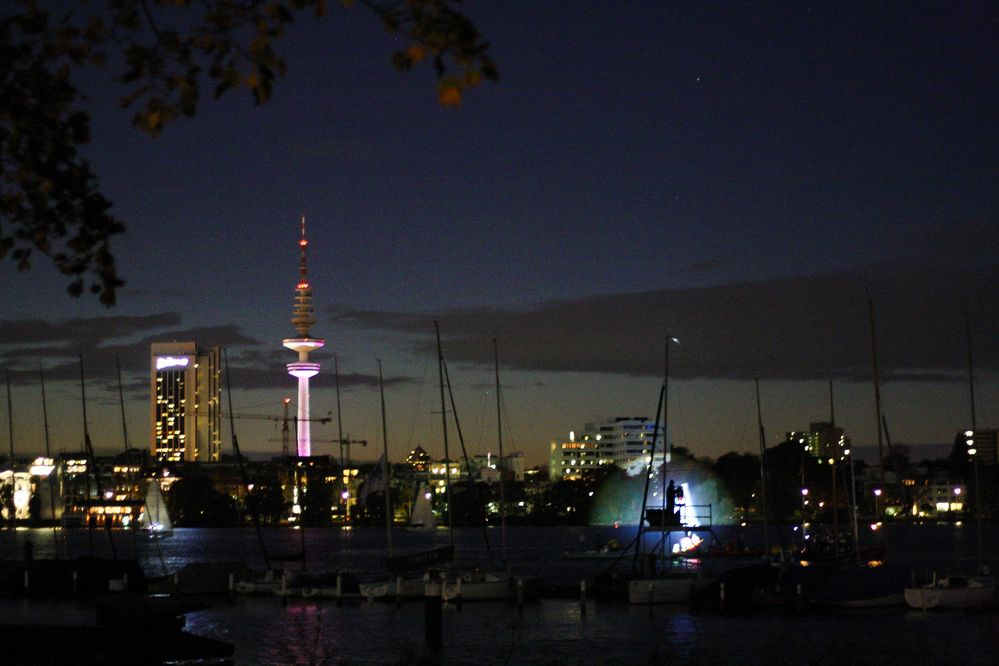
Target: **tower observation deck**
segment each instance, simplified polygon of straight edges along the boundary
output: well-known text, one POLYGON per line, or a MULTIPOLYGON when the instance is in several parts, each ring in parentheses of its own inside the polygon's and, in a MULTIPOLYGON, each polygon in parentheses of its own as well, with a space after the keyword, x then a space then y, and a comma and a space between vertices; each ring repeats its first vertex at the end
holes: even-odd
POLYGON ((316 323, 312 301, 311 289, 307 274, 307 252, 308 242, 306 237, 305 216, 301 219, 300 256, 300 274, 297 286, 291 322, 299 336, 282 340, 284 347, 298 354, 298 361, 286 365, 288 373, 298 380, 297 419, 297 456, 306 457, 311 455, 309 379, 318 374, 320 367, 319 363, 309 361, 309 353, 325 346, 325 340, 310 336, 310 327, 316 323))

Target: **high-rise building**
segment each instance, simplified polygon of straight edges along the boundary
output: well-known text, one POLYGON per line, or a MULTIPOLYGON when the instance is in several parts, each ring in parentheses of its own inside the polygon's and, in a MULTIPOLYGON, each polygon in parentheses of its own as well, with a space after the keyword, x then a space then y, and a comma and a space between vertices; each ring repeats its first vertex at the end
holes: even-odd
POLYGON ((657 450, 661 452, 665 428, 660 424, 657 434, 655 421, 645 417, 618 417, 608 421, 596 423, 587 423, 581 433, 570 432, 568 440, 553 440, 550 445, 550 476, 555 479, 562 478, 576 478, 586 470, 607 465, 616 465, 626 469, 632 462, 646 457, 652 453, 653 440, 657 450))
POLYGON ((297 455, 302 458, 311 456, 310 405, 309 379, 318 374, 321 364, 309 361, 308 354, 325 346, 325 340, 312 337, 309 331, 310 327, 316 323, 312 301, 311 289, 307 274, 307 250, 308 242, 306 238, 305 219, 303 215, 301 222, 300 253, 300 272, 291 322, 299 336, 283 340, 284 347, 298 354, 298 361, 286 365, 288 373, 297 379, 298 384, 297 425, 297 455))
POLYGON ((169 342, 151 344, 151 453, 157 459, 171 461, 218 462, 221 454, 220 348, 216 346, 206 350, 199 350, 195 342, 169 342))
POLYGON ((810 430, 806 432, 793 431, 786 433, 786 441, 798 441, 809 454, 823 462, 840 460, 850 452, 850 439, 844 435, 844 429, 827 422, 810 423, 810 430))

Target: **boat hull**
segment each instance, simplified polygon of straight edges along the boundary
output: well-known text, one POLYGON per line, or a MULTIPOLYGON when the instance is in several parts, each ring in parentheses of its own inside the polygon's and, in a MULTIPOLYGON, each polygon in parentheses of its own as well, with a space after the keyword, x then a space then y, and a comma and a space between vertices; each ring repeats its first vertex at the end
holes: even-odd
MULTIPOLYGON (((530 597, 537 593, 538 581, 532 578, 523 578, 503 573, 477 573, 449 576, 439 581, 439 593, 444 601, 490 601, 513 600, 519 597, 530 597)), ((426 596, 428 580, 427 575, 420 578, 399 578, 392 580, 361 583, 359 587, 360 596, 369 600, 382 599, 418 599, 426 596)))
POLYGON ((640 579, 630 580, 628 586, 628 598, 630 604, 685 604, 691 601, 695 587, 701 578, 695 574, 681 574, 662 578, 640 579))
POLYGON ((962 577, 947 577, 929 585, 906 588, 904 592, 905 602, 912 608, 923 610, 938 609, 966 609, 985 608, 995 604, 995 590, 992 580, 967 579, 962 577))

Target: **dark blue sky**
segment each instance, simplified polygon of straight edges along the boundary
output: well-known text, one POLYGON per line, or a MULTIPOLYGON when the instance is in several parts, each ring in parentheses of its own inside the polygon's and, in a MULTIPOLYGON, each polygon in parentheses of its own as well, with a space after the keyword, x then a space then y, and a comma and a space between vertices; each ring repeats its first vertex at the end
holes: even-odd
MULTIPOLYGON (((459 110, 437 106, 430 68, 399 75, 388 62, 397 44, 363 8, 336 8, 322 21, 303 16, 284 42, 289 74, 266 106, 254 108, 246 93, 203 102, 195 119, 178 121, 154 140, 132 129, 105 71, 79 79, 90 93, 95 134, 88 155, 128 232, 115 247, 127 286, 114 309, 64 297, 62 280, 44 265, 24 274, 1 270, 4 364, 14 369, 16 437, 26 450, 40 442, 33 371, 40 356, 55 378, 73 376, 76 350, 83 350, 104 406, 95 408, 95 428, 115 447, 120 428, 111 385, 117 355, 130 383, 129 419, 135 443, 146 445, 148 341, 189 337, 231 345, 236 410, 275 414, 292 386, 283 369, 297 263, 295 237, 300 213, 309 219, 312 279, 321 322, 314 328, 338 354, 345 379, 344 426, 354 436, 379 440, 374 358, 385 361, 393 451, 440 447, 433 406, 432 319, 440 318, 463 423, 476 451, 495 446, 490 381, 491 337, 498 337, 514 448, 541 463, 551 437, 608 415, 654 415, 666 330, 677 334, 670 419, 676 442, 705 455, 756 447, 752 376, 761 376, 769 439, 828 416, 827 380, 837 380, 837 417, 857 442, 874 441, 866 288, 878 306, 886 405, 893 436, 904 443, 946 442, 968 422, 963 310, 970 309, 980 375, 979 425, 999 425, 999 315, 994 294, 999 262, 999 11, 993 3, 898 3, 841 5, 625 2, 471 3, 464 7, 492 44, 501 79, 471 91, 459 110)), ((55 387, 65 449, 80 443, 73 385, 55 387)), ((315 412, 332 408, 332 358, 326 353, 313 400, 315 412)), ((244 448, 271 449, 269 425, 240 423, 244 448)))

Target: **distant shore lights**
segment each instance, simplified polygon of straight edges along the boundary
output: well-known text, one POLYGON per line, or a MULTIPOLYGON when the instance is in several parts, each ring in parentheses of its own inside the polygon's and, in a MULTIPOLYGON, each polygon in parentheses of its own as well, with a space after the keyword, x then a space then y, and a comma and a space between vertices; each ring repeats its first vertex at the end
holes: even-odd
POLYGON ((311 337, 309 330, 311 326, 316 323, 310 286, 307 274, 307 252, 308 242, 306 237, 305 216, 301 218, 300 255, 300 273, 296 288, 295 304, 293 310, 291 321, 299 337, 282 340, 284 347, 298 354, 298 361, 286 365, 288 373, 298 380, 297 431, 297 456, 306 457, 311 456, 310 410, 309 405, 309 379, 319 373, 321 364, 309 361, 308 354, 325 346, 325 339, 311 337))

